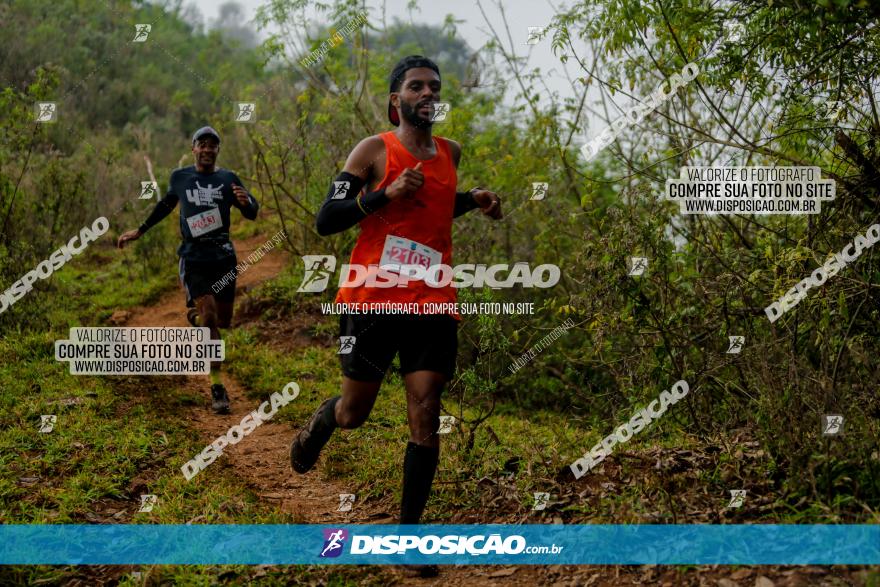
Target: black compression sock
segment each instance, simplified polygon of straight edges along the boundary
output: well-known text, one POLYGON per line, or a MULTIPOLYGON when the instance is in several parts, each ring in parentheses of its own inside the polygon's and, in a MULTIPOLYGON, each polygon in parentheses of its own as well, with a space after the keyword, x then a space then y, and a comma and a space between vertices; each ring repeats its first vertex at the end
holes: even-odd
POLYGON ((404 475, 400 519, 400 524, 418 524, 426 504, 439 460, 439 448, 434 448, 418 445, 409 441, 406 448, 404 463, 404 475))
POLYGON ((337 426, 335 415, 335 406, 341 398, 341 396, 337 396, 330 401, 326 406, 322 414, 321 421, 324 426, 331 431, 335 429, 337 426))

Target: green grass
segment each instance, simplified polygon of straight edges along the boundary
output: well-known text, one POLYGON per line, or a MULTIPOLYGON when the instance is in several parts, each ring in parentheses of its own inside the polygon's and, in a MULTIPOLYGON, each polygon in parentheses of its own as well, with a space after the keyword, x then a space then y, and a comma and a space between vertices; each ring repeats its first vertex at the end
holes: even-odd
MULTIPOLYGON (((54 340, 68 338, 70 327, 107 325, 112 312, 155 303, 163 293, 177 289, 177 270, 172 229, 163 226, 123 253, 115 250, 110 240, 93 245, 18 302, 9 312, 18 312, 19 324, 0 336, 0 462, 0 523, 144 523, 148 524, 213 523, 294 523, 293 517, 259 501, 223 459, 212 465, 211 475, 199 475, 187 482, 178 468, 202 449, 205 442, 186 425, 184 413, 204 401, 182 387, 182 377, 97 377, 69 375, 67 363, 54 360, 54 340), (156 494, 158 503, 151 512, 138 513, 141 494, 156 494), (40 415, 56 415, 55 429, 48 433, 39 433, 40 415)), ((385 584, 378 573, 346 569, 223 566, 157 566, 140 569, 154 579, 188 585, 214 585, 218 575, 232 579, 258 579, 264 585, 287 585, 293 577, 336 585, 385 584)), ((296 358, 295 377, 282 360, 261 365, 259 372, 240 375, 259 396, 258 380, 265 383, 265 396, 293 380, 310 389, 309 378, 320 378, 332 371, 320 362, 334 359, 320 350, 296 358)), ((61 581, 79 574, 77 568, 37 566, 0 568, 0 583, 32 584, 36 579, 61 581)), ((276 232, 268 223, 240 223, 247 226, 234 232, 235 239, 276 232)), ((230 343, 232 358, 247 350, 248 339, 231 336, 230 343)), ((135 585, 141 582, 123 575, 120 585, 135 585)), ((321 392, 330 393, 329 378, 321 392)))
POLYGON ((120 519, 137 523, 184 523, 190 520, 193 511, 204 512, 206 521, 234 523, 243 519, 273 521, 278 517, 261 509, 254 498, 240 487, 231 473, 214 475, 216 482, 208 483, 198 477, 187 483, 178 467, 203 447, 179 420, 190 401, 186 394, 149 378, 102 378, 69 375, 66 364, 54 360, 53 333, 29 335, 13 343, 8 339, 0 339, 0 353, 11 359, 0 367, 0 410, 3 414, 0 429, 0 514, 4 523, 80 523, 109 520, 112 514, 125 510, 120 519), (151 513, 137 513, 141 494, 157 494, 160 503, 151 513), (39 433, 41 414, 53 414, 58 418, 51 433, 39 433))
MULTIPOLYGON (((499 513, 503 514, 512 507, 525 513, 532 505, 534 491, 547 491, 555 485, 554 477, 583 453, 574 454, 573 447, 585 451, 613 429, 613 424, 586 434, 562 415, 540 410, 526 413, 508 404, 476 428, 470 451, 467 444, 476 412, 466 407, 462 412, 454 398, 446 398, 443 411, 456 417, 460 424, 441 440, 441 460, 428 510, 433 522, 449 522, 455 513, 465 510, 486 513, 481 479, 499 480, 504 473, 504 464, 512 459, 519 460, 519 472, 512 481, 515 493, 513 502, 507 501, 499 513)), ((384 383, 368 421, 360 429, 338 432, 324 450, 319 470, 324 479, 340 481, 358 495, 359 502, 378 500, 386 511, 394 512, 400 496, 400 481, 403 453, 409 434, 406 418, 406 395, 402 380, 393 370, 384 383)), ((295 381, 301 388, 300 396, 280 412, 275 419, 299 425, 305 421, 323 400, 339 393, 341 373, 335 347, 311 346, 284 353, 259 345, 259 327, 249 326, 226 333, 227 368, 249 389, 255 402, 282 388, 288 381, 295 381)), ((566 508, 570 513, 609 523, 621 521, 614 509, 596 512, 585 503, 566 508)), ((659 443, 656 435, 642 433, 625 445, 625 451, 637 451, 659 443)), ((625 488, 617 500, 629 502, 629 510, 642 511, 640 488, 625 488)), ((658 444, 680 447, 683 435, 675 433, 658 444)))
MULTIPOLYGON (((104 324, 113 311, 149 304, 176 285, 176 265, 163 261, 143 280, 140 259, 97 246, 84 258, 53 275, 51 287, 28 295, 47 297, 38 304, 50 328, 10 333, 0 339, 0 497, 0 523, 294 523, 296 518, 260 502, 223 459, 212 465, 211 473, 186 481, 178 468, 205 445, 185 422, 184 413, 204 400, 183 388, 180 379, 161 377, 90 377, 69 375, 66 364, 54 360, 54 340, 67 337, 70 326, 104 324), (157 494, 159 503, 150 513, 137 513, 141 494, 157 494), (41 414, 57 414, 55 429, 46 435, 37 432, 41 414)), ((485 518, 514 515, 538 522, 550 518, 531 512, 533 491, 571 490, 558 484, 558 474, 633 412, 623 409, 617 421, 579 420, 548 410, 525 410, 510 403, 498 405, 493 415, 476 429, 468 447, 477 406, 460 409, 456 393, 446 392, 443 408, 462 422, 442 439, 441 462, 427 512, 427 522, 449 522, 457 512, 474 512, 485 518), (505 465, 515 463, 517 475, 505 478, 505 465)), ((242 383, 255 405, 293 380, 301 387, 300 396, 278 413, 274 420, 297 426, 306 420, 323 399, 338 394, 342 376, 335 348, 320 343, 337 334, 334 316, 315 319, 307 328, 315 343, 286 353, 264 344, 259 323, 225 332, 227 360, 224 368, 242 383)), ((326 449, 318 470, 322 479, 335 481, 358 495, 358 502, 394 515, 399 504, 402 456, 409 434, 406 419, 406 397, 401 377, 392 373, 386 380, 370 419, 358 430, 338 432, 326 449)), ((333 585, 376 584, 388 582, 380 570, 225 566, 157 566, 140 569, 154 581, 190 585, 215 584, 218 575, 230 581, 258 581, 267 586, 312 581, 333 585)), ((665 510, 669 492, 695 480, 689 476, 664 485, 655 478, 638 479, 629 461, 623 460, 622 477, 631 479, 605 497, 576 499, 547 514, 564 514, 569 521, 597 523, 635 523, 651 510, 665 510)), ((289 321, 310 305, 291 293, 299 284, 298 265, 251 294, 262 308, 263 320, 289 321)), ((637 453, 655 446, 674 448, 689 447, 694 441, 672 421, 662 419, 616 450, 637 453)), ((835 519, 826 508, 803 506, 772 514, 772 521, 805 523, 835 519)), ((4 568, 0 579, 32 580, 70 576, 70 568, 4 568)), ((722 453, 715 469, 697 471, 697 480, 710 491, 725 492, 724 472, 737 464, 722 453)), ((140 584, 125 577, 120 585, 140 584)))

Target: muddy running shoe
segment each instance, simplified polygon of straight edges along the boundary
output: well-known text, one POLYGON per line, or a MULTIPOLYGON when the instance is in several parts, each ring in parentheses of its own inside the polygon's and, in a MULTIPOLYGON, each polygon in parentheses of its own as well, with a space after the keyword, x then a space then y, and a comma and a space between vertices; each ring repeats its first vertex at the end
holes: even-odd
POLYGON ((190 324, 194 327, 198 327, 199 326, 198 322, 199 314, 198 310, 195 308, 189 308, 187 312, 187 319, 190 324))
POLYGON ((336 427, 334 411, 336 403, 341 397, 337 396, 324 401, 319 407, 305 426, 298 433, 292 443, 290 451, 290 459, 292 468, 298 473, 303 474, 309 471, 317 461, 321 450, 331 436, 336 427))
POLYGON ((229 405, 229 399, 225 387, 221 384, 214 384, 211 386, 212 404, 212 409, 217 414, 230 414, 229 405))

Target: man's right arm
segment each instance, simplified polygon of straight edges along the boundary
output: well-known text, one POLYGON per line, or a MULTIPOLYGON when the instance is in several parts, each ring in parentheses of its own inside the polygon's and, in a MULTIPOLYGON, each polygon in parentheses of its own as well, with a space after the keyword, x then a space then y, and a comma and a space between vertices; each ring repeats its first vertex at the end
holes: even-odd
POLYGON ((163 199, 158 202, 147 219, 136 229, 125 232, 117 239, 117 247, 121 249, 130 241, 139 239, 144 233, 171 213, 174 209, 179 201, 179 196, 173 190, 174 180, 173 182, 174 175, 172 172, 172 177, 169 183, 169 190, 163 199))
POLYGON ((353 226, 375 211, 389 203, 390 199, 386 196, 384 188, 361 195, 362 188, 370 182, 374 174, 373 163, 385 147, 381 137, 373 136, 361 141, 351 152, 342 171, 331 184, 327 196, 316 217, 316 227, 319 234, 325 236, 343 231, 353 226))
POLYGON ((175 194, 169 191, 163 199, 158 202, 147 219, 142 223, 138 229, 141 234, 144 233, 171 213, 179 202, 179 197, 175 194))

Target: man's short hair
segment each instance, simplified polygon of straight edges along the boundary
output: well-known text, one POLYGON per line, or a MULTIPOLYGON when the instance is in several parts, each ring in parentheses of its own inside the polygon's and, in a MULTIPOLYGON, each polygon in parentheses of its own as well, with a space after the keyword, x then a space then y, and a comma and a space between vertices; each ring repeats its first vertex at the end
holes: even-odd
MULTIPOLYGON (((395 66, 392 71, 389 78, 389 93, 398 92, 405 77, 406 71, 413 68, 428 68, 440 75, 439 67, 432 60, 420 55, 411 55, 401 59, 395 66)), ((399 126, 400 122, 398 112, 391 103, 389 97, 388 110, 388 117, 390 122, 395 126, 399 126)))
POLYGON ((390 88, 389 92, 398 92, 405 77, 406 71, 413 68, 419 68, 423 67, 431 69, 437 73, 439 78, 440 74, 439 67, 432 60, 420 55, 411 55, 401 59, 394 67, 389 78, 390 88))

